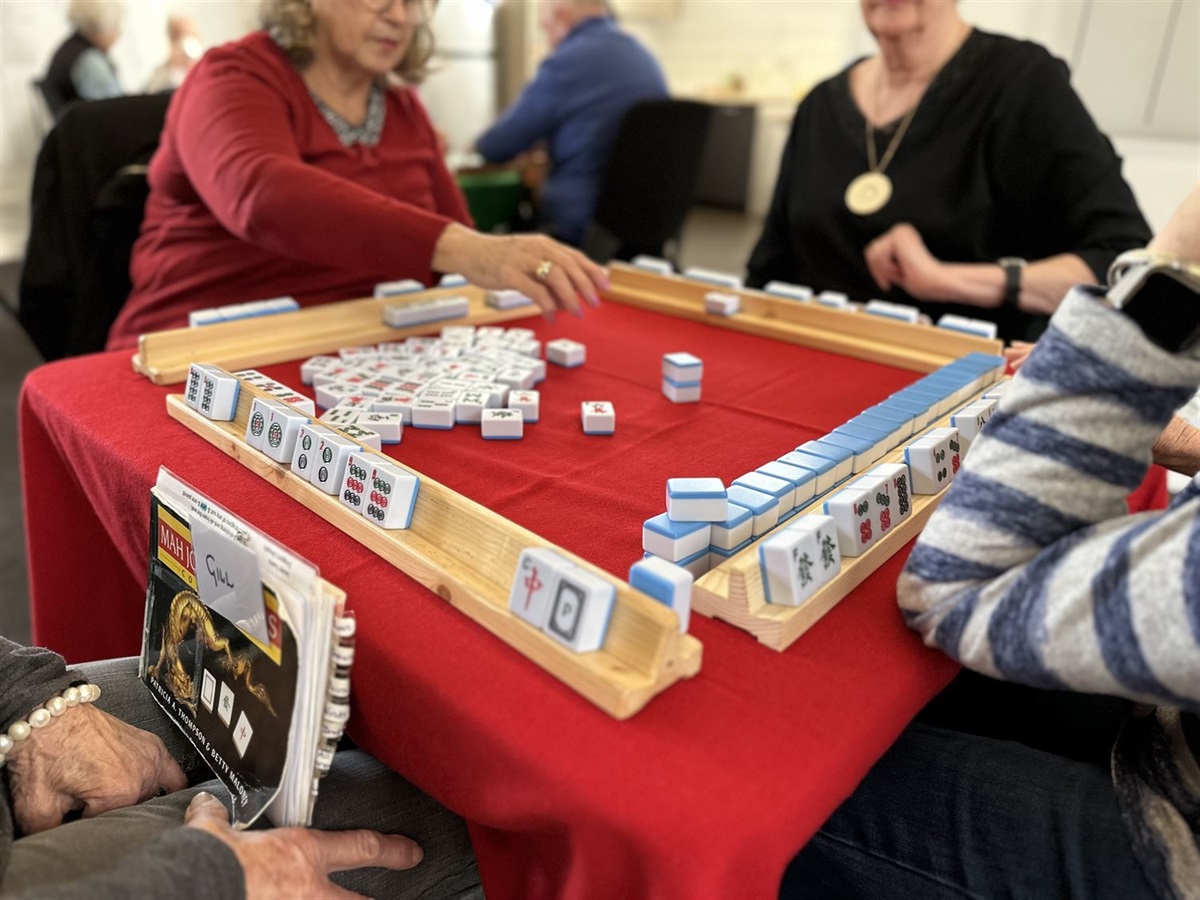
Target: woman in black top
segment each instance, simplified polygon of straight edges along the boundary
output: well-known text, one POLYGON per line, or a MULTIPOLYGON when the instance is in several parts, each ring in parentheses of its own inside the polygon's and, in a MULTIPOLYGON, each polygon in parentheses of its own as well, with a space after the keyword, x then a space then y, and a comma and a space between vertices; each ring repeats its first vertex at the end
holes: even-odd
POLYGON ((775 279, 844 292, 858 300, 880 297, 916 305, 935 318, 947 312, 996 321, 1005 339, 1033 337, 1071 285, 1102 280, 1108 265, 1119 252, 1145 244, 1151 233, 1120 170, 1120 160, 1069 84, 1067 67, 1038 45, 976 30, 958 16, 957 4, 943 0, 897 4, 886 0, 862 0, 864 19, 881 50, 814 88, 796 113, 764 231, 748 263, 748 284, 757 287, 775 279))

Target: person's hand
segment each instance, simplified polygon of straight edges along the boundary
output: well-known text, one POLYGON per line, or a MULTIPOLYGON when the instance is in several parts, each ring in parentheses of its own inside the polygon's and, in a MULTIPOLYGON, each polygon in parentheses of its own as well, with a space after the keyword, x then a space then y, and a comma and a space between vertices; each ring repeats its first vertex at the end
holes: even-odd
POLYGON ((1166 224, 1151 241, 1148 246, 1150 250, 1171 255, 1188 262, 1200 262, 1200 183, 1196 184, 1174 212, 1166 224))
POLYGON ((331 832, 302 828, 284 828, 261 831, 235 831, 230 827, 225 807, 213 795, 202 792, 193 799, 185 814, 185 826, 200 829, 218 838, 233 850, 243 870, 247 900, 270 897, 305 898, 356 898, 360 895, 339 887, 328 878, 329 873, 364 867, 383 867, 391 869, 407 869, 416 866, 423 857, 422 849, 410 838, 367 830, 331 832))
POLYGON ((866 263, 874 280, 884 293, 898 287, 914 298, 935 301, 948 299, 946 274, 944 264, 930 253, 919 233, 910 223, 898 223, 869 244, 864 253, 866 263))
POLYGON ((475 285, 492 290, 515 289, 530 297, 549 319, 559 307, 577 315, 581 314, 580 297, 593 306, 599 305, 599 291, 608 287, 606 271, 579 252, 542 235, 489 236, 453 223, 442 234, 435 247, 433 268, 438 271, 460 273, 475 285), (547 268, 548 272, 541 278, 538 273, 547 268))
POLYGON ((1034 343, 1019 341, 1012 341, 1009 346, 1004 348, 1002 352, 1006 360, 1008 368, 1015 374, 1022 366, 1033 349, 1035 345, 1034 343))
POLYGON ((84 818, 133 805, 164 789, 171 792, 186 787, 188 779, 158 737, 127 724, 87 703, 71 708, 15 746, 7 761, 14 817, 21 830, 28 835, 59 826, 68 812, 82 810, 84 818))
POLYGON ((1175 414, 1155 443, 1152 452, 1153 463, 1183 474, 1190 478, 1200 472, 1200 429, 1175 414))
POLYGON ((439 156, 444 157, 449 153, 449 139, 447 133, 434 127, 434 134, 439 156))

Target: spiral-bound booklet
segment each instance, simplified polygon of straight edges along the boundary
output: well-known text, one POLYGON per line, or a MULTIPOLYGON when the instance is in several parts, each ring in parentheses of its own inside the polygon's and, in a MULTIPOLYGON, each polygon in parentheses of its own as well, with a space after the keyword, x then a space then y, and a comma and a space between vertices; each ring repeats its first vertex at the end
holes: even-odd
POLYGON ((140 677, 230 792, 234 827, 246 828, 265 812, 276 825, 309 825, 320 779, 328 769, 348 715, 349 671, 353 656, 353 619, 344 615, 344 593, 322 579, 311 564, 163 469, 151 493, 149 570, 140 677))

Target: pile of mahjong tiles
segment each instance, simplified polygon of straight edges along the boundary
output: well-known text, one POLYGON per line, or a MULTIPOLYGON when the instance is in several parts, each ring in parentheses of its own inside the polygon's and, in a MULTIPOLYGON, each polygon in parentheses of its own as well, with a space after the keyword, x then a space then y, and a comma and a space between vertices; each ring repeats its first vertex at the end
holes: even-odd
POLYGON ((1004 358, 974 352, 925 377, 855 417, 818 440, 809 441, 726 484, 718 478, 670 478, 666 486, 667 511, 643 523, 643 546, 647 558, 657 557, 688 570, 696 579, 765 537, 758 546, 766 602, 798 607, 839 573, 842 558, 858 557, 912 513, 912 495, 937 495, 953 481, 963 456, 992 414, 1006 384, 994 384, 1004 371, 1004 358), (903 462, 881 463, 882 456, 903 445, 903 462), (950 426, 925 430, 950 413, 950 426), (807 513, 779 528, 801 512, 807 513))
MULTIPOLYGON (((533 387, 546 377, 546 362, 541 359, 542 346, 530 329, 492 326, 446 326, 438 337, 416 336, 375 346, 342 348, 336 356, 316 356, 301 364, 301 380, 312 387, 323 421, 345 431, 348 426, 377 431, 383 416, 393 430, 385 440, 399 441, 403 426, 443 430, 465 423, 479 425, 483 438, 503 440, 521 439, 525 424, 538 422, 540 395, 533 387)), ((555 359, 553 348, 547 347, 548 357, 555 359)))

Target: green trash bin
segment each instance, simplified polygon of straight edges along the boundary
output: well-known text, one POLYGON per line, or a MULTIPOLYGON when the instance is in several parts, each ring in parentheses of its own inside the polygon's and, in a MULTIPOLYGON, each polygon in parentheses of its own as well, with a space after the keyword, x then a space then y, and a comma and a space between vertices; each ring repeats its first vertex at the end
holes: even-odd
POLYGON ((521 201, 525 195, 525 189, 519 172, 515 170, 503 170, 494 172, 460 173, 455 177, 465 196, 469 210, 479 231, 490 232, 497 230, 507 231, 510 224, 516 220, 521 201))

